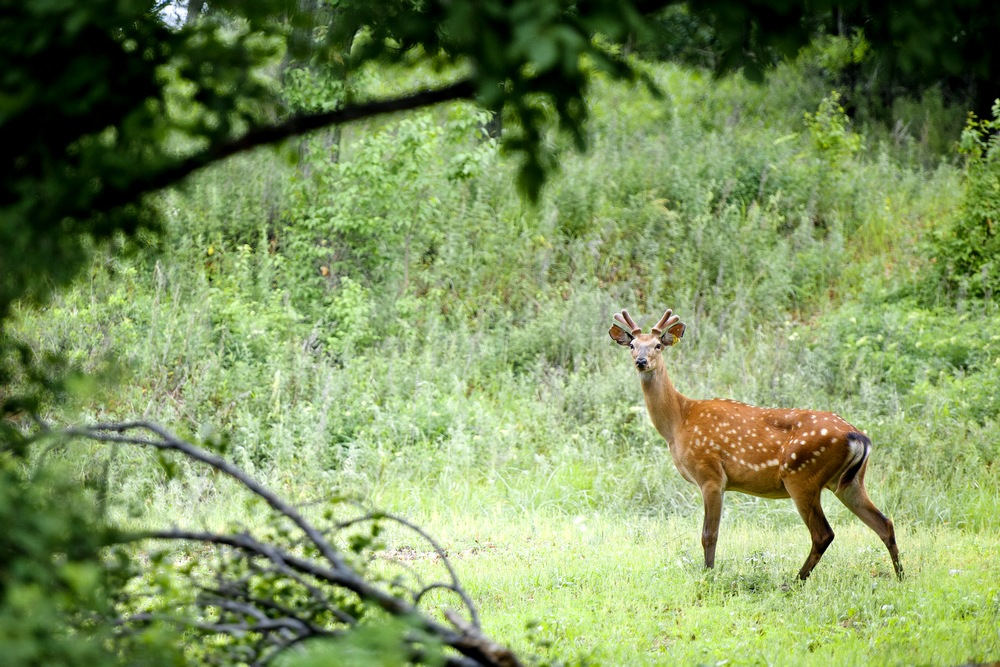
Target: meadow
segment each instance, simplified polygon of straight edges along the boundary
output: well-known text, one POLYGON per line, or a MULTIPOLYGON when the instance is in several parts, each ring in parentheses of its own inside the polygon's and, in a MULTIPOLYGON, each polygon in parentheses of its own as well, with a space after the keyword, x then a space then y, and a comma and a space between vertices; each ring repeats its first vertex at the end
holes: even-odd
MULTIPOLYGON (((667 65, 647 66, 665 95, 597 79, 592 93, 590 151, 581 155, 566 147, 538 203, 526 202, 515 189, 514 167, 480 131, 484 119, 472 106, 458 105, 374 122, 315 137, 290 161, 291 149, 240 156, 196 175, 185 187, 159 196, 169 224, 162 236, 100 252, 89 274, 42 309, 22 309, 15 326, 40 352, 59 352, 87 375, 46 411, 49 422, 70 424, 141 418, 161 423, 194 440, 215 442, 235 464, 292 501, 315 507, 344 497, 406 517, 437 537, 481 611, 485 630, 539 664, 950 665, 1000 661, 1000 333, 991 265, 971 271, 959 228, 970 212, 970 158, 955 149, 965 115, 933 95, 893 109, 896 125, 850 119, 810 56, 781 68, 762 86, 667 65), (701 496, 675 471, 668 449, 649 423, 629 357, 607 337, 612 314, 625 306, 647 326, 669 306, 688 324, 687 336, 668 356, 671 378, 686 396, 836 411, 873 438, 866 484, 874 501, 895 523, 906 578, 899 582, 877 537, 827 493, 823 504, 837 537, 807 583, 793 581, 810 541, 791 502, 727 495, 715 570, 701 567, 701 496)), ((106 470, 116 518, 127 526, 256 527, 262 519, 230 485, 186 463, 171 471, 143 452, 82 447, 47 454, 83 482, 106 470)), ((428 576, 442 566, 432 549, 409 535, 387 532, 382 550, 428 576)))

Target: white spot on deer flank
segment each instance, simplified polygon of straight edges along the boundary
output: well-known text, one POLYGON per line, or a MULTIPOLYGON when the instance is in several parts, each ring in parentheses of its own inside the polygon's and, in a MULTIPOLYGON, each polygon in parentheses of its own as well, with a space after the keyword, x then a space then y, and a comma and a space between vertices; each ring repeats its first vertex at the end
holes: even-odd
POLYGON ((822 428, 824 429, 821 429, 820 433, 822 436, 826 436, 828 434, 828 430, 826 428, 822 428))

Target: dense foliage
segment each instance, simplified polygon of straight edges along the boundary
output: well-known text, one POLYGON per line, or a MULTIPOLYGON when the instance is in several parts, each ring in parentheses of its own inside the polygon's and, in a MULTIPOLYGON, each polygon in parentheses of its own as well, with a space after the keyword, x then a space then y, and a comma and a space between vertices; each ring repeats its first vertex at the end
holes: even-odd
MULTIPOLYGON (((620 78, 637 76, 617 47, 637 37, 657 40, 648 16, 674 2, 565 4, 560 1, 383 3, 196 2, 197 18, 170 28, 162 14, 166 6, 145 0, 105 1, 82 5, 67 1, 44 3, 5 3, 0 26, 11 37, 2 47, 4 106, 0 134, 12 157, 4 169, 0 194, 0 245, 5 271, 0 287, 0 317, 6 317, 14 300, 44 298, 49 279, 63 285, 84 266, 90 242, 159 227, 159 217, 142 197, 228 155, 344 120, 451 99, 474 97, 483 107, 505 118, 504 147, 524 157, 518 177, 522 190, 535 197, 554 156, 542 133, 552 119, 581 147, 585 144, 587 109, 584 99, 592 73, 599 70, 620 78), (430 64, 447 74, 429 94, 411 82, 374 101, 356 76, 375 63, 430 64), (294 96, 278 95, 285 74, 294 96)), ((843 34, 847 24, 863 27, 865 48, 922 82, 968 73, 980 81, 996 68, 997 57, 988 36, 1000 20, 993 2, 969 2, 931 8, 765 2, 750 4, 720 0, 691 8, 691 22, 710 33, 718 72, 739 69, 758 75, 779 56, 791 56, 820 33, 843 34)), ((673 33, 690 44, 692 31, 678 27, 673 33)), ((686 16, 684 10, 669 6, 668 16, 686 16)))
POLYGON ((76 482, 45 468, 30 473, 7 457, 0 459, 0 519, 4 527, 0 540, 0 656, 6 664, 27 666, 62 665, 79 667, 108 664, 151 665, 185 665, 175 635, 151 627, 111 646, 119 613, 115 606, 126 583, 138 573, 126 554, 106 552, 118 537, 107 526, 100 507, 76 482))

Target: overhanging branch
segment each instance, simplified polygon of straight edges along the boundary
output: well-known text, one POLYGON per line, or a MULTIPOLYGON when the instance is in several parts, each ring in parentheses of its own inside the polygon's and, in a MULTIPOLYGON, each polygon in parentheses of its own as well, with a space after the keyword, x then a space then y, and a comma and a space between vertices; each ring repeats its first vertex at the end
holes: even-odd
POLYGON ((89 205, 92 210, 108 210, 132 203, 145 194, 157 191, 179 182, 190 174, 215 162, 261 146, 273 144, 326 127, 391 113, 417 109, 445 102, 473 98, 476 90, 472 80, 465 79, 441 88, 420 90, 400 97, 373 101, 326 112, 295 115, 278 124, 255 127, 239 138, 213 146, 206 150, 146 176, 131 180, 127 187, 118 189, 104 189, 89 205))

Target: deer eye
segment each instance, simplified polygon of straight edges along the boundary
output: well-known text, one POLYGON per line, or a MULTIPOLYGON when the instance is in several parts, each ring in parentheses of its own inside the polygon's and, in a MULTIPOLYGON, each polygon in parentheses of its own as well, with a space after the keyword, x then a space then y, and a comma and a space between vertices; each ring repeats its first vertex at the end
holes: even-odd
POLYGON ((630 343, 629 346, 630 349, 634 350, 634 343, 630 343))
POLYGON ((662 346, 658 343, 656 346, 656 349, 659 350, 660 350, 662 346))

